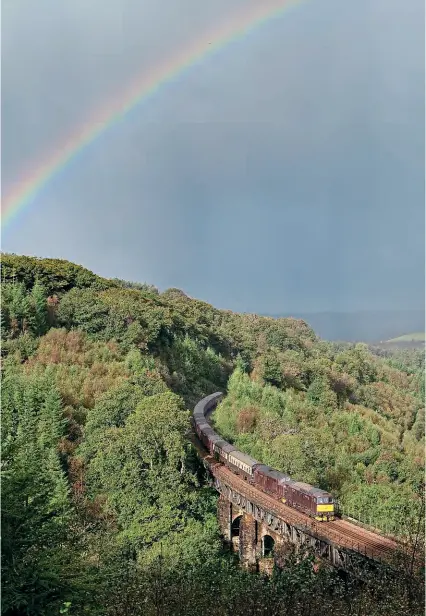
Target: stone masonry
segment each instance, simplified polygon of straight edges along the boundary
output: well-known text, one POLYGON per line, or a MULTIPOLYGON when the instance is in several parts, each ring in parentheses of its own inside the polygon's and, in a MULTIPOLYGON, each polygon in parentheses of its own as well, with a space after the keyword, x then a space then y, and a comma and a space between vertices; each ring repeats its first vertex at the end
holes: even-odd
POLYGON ((246 568, 271 573, 274 562, 280 565, 278 555, 282 550, 284 541, 282 537, 274 532, 266 525, 255 520, 251 515, 234 505, 221 494, 218 500, 218 518, 222 535, 225 541, 233 551, 238 552, 241 563, 246 568), (266 545, 269 549, 272 544, 277 555, 265 557, 266 545))

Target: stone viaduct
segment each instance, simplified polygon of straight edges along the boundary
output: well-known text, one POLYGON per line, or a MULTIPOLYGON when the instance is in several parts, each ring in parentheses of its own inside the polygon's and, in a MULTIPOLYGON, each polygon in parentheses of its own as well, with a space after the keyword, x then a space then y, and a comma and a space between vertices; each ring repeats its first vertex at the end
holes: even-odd
POLYGON ((218 501, 218 518, 224 540, 230 546, 233 551, 238 553, 241 562, 246 568, 270 573, 277 558, 278 546, 284 548, 286 544, 281 537, 272 530, 264 523, 257 520, 251 515, 234 504, 221 494, 218 501))
POLYGON ((310 547, 314 552, 318 560, 325 561, 337 568, 349 571, 362 562, 367 566, 373 566, 378 562, 386 562, 398 548, 395 541, 344 520, 336 520, 332 522, 317 522, 311 518, 277 501, 272 497, 238 477, 222 464, 211 457, 194 434, 192 440, 207 471, 211 484, 220 494, 218 501, 218 518, 223 538, 234 551, 238 552, 242 564, 248 568, 268 572, 272 570, 275 561, 279 566, 282 557, 290 550, 299 551, 302 546, 310 547))

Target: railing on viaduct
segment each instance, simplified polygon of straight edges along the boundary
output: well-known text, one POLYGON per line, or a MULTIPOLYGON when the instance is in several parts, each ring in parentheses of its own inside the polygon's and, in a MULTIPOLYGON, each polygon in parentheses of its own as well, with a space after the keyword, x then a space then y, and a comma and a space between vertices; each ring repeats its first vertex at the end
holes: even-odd
POLYGON ((344 520, 336 520, 332 522, 319 522, 283 504, 257 488, 249 484, 211 456, 194 434, 192 440, 210 476, 211 483, 220 495, 218 503, 218 518, 224 539, 237 549, 241 560, 245 566, 267 569, 273 565, 273 559, 266 557, 285 552, 286 545, 293 544, 297 551, 303 546, 312 548, 317 556, 342 569, 349 570, 362 559, 371 564, 375 562, 389 562, 399 547, 396 541, 382 536, 344 520))

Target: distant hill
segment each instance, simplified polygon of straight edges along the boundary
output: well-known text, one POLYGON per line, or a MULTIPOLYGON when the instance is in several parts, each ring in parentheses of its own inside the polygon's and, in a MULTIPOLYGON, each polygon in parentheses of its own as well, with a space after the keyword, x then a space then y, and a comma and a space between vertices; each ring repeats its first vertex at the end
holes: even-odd
POLYGON ((407 334, 397 337, 391 339, 383 342, 377 343, 376 347, 377 346, 381 348, 386 350, 405 349, 425 349, 425 334, 421 332, 417 332, 415 333, 407 334))
POLYGON ((291 316, 305 320, 314 330, 318 336, 324 339, 334 341, 338 340, 351 342, 362 341, 369 343, 377 343, 390 340, 401 335, 401 332, 422 332, 425 328, 425 310, 381 311, 339 312, 299 313, 285 313, 268 316, 279 317, 287 317, 291 316))
POLYGON ((425 333, 423 332, 420 332, 416 333, 406 334, 386 341, 389 343, 410 342, 424 342, 425 340, 425 333))

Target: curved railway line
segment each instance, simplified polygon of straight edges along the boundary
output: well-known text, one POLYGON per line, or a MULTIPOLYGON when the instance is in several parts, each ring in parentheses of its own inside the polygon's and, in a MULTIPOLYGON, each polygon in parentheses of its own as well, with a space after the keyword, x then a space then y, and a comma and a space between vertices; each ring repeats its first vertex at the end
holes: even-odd
POLYGON ((197 441, 196 445, 197 449, 214 476, 220 479, 227 485, 242 494, 253 503, 260 505, 278 517, 308 531, 320 539, 328 540, 340 547, 355 551, 376 560, 387 560, 391 554, 395 553, 399 546, 397 542, 373 533, 367 530, 340 519, 325 523, 317 522, 307 515, 298 512, 274 499, 260 490, 252 486, 234 474, 222 464, 214 459, 204 448, 194 434, 193 441, 197 441))
POLYGON ((319 522, 311 517, 284 504, 246 481, 234 473, 221 462, 216 459, 207 451, 194 432, 191 439, 200 456, 209 469, 212 475, 229 488, 244 496, 247 500, 263 508, 278 518, 297 527, 320 540, 324 540, 342 548, 358 553, 374 560, 389 561, 393 555, 403 547, 395 540, 373 532, 350 522, 344 519, 338 518, 333 521, 319 522))

